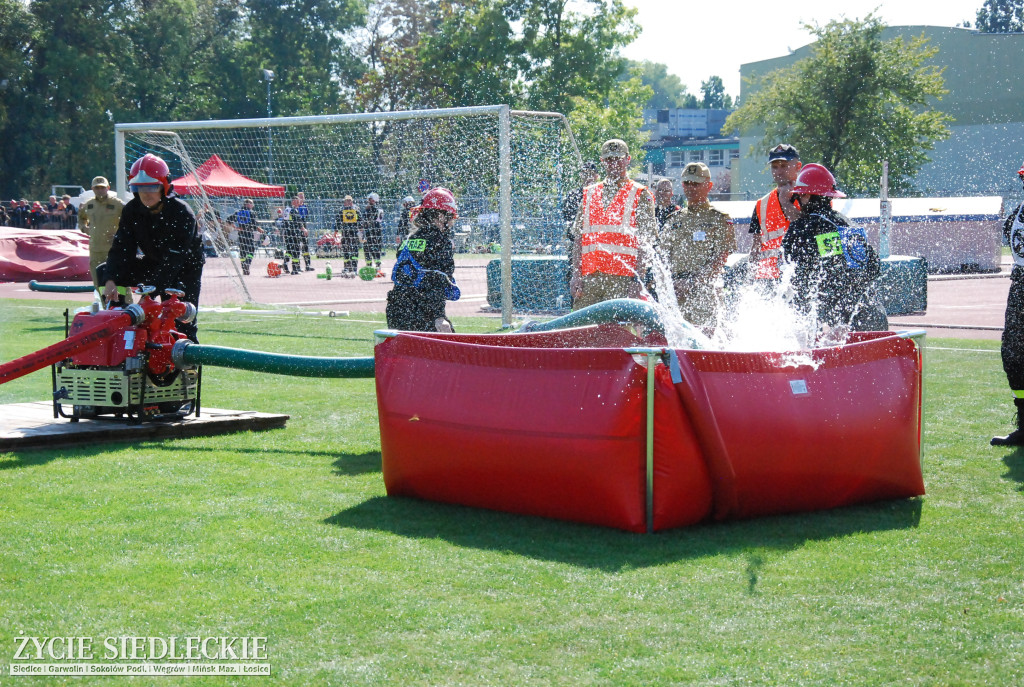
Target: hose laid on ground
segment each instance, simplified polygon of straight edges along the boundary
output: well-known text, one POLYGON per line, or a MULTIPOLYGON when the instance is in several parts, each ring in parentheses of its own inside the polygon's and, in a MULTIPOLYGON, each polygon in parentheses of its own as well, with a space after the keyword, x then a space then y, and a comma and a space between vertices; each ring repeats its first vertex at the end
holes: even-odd
POLYGON ((335 358, 279 354, 199 344, 182 339, 173 346, 172 359, 176 367, 198 364, 276 374, 310 377, 331 378, 374 378, 375 365, 373 357, 353 358, 335 358))
POLYGON ((85 293, 95 291, 94 285, 64 284, 49 284, 37 282, 36 280, 31 280, 28 284, 30 290, 41 292, 68 293, 85 293))

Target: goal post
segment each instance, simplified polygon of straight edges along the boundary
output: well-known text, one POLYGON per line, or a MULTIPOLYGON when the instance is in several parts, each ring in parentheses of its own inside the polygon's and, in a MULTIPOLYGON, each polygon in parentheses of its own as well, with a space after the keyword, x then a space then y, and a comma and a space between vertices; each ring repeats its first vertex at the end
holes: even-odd
POLYGON ((267 263, 282 256, 280 217, 287 219, 297 193, 305 196, 309 251, 316 272, 337 252, 331 242, 336 221, 349 195, 356 210, 364 211, 369 194, 376 194, 384 214, 384 247, 394 250, 405 198, 411 196, 416 204, 427 187, 446 186, 454 192, 461 212, 454 235, 458 270, 474 278, 483 310, 500 308, 503 326, 512 322, 514 312, 556 310, 563 302, 542 292, 546 286, 515 262, 564 257, 569 252, 560 210, 565 196, 576 184, 582 159, 568 123, 562 114, 512 110, 507 105, 278 118, 115 124, 116 190, 127 196, 127 172, 134 158, 151 151, 168 161, 173 179, 187 179, 183 196, 200 218, 208 248, 222 259, 208 261, 203 287, 203 300, 285 306, 374 301, 369 308, 382 310, 389 281, 379 277, 371 294, 366 284, 338 279, 311 281, 300 298, 267 275, 267 263), (253 264, 247 264, 230 219, 246 198, 253 200, 261 232, 253 264), (211 165, 236 175, 232 186, 210 175, 211 165))

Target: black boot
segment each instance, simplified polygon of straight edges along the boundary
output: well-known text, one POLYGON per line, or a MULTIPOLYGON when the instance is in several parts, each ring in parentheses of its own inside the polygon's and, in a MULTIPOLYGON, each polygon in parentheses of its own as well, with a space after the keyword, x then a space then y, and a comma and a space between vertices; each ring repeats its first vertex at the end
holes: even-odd
POLYGON ((1013 420, 1013 424, 1015 428, 1011 433, 1005 436, 996 436, 991 439, 990 444, 994 446, 1024 446, 1024 429, 1021 428, 1021 423, 1024 407, 1024 399, 1019 398, 1015 398, 1014 401, 1016 408, 1016 412, 1013 420))

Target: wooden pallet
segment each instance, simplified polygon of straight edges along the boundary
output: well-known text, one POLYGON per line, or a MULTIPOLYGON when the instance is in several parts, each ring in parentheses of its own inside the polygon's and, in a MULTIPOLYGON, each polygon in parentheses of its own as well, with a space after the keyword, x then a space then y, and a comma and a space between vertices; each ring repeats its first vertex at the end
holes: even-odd
POLYGON ((107 417, 83 419, 76 423, 63 418, 54 419, 52 402, 44 401, 0 405, 0 452, 6 452, 57 447, 77 446, 101 442, 133 442, 145 440, 217 435, 245 431, 260 431, 284 427, 290 415, 202 407, 200 417, 190 416, 176 421, 156 421, 131 424, 126 420, 107 417))

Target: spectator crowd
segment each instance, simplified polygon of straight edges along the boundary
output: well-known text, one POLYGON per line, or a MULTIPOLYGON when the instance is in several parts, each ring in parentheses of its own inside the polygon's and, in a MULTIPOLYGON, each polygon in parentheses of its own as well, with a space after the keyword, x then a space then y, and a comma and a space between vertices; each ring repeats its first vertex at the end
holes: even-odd
POLYGON ((59 199, 52 194, 45 205, 38 201, 31 202, 26 199, 16 200, 12 199, 7 203, 0 203, 0 225, 18 228, 47 229, 55 230, 64 229, 76 229, 78 216, 77 208, 72 204, 70 195, 63 195, 59 199))

